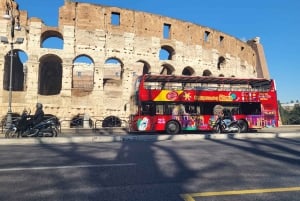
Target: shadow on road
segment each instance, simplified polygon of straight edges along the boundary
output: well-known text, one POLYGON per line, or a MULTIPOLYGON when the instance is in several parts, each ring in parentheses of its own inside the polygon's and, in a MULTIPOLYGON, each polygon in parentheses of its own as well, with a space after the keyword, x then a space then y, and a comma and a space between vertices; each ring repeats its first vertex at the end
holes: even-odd
POLYGON ((34 169, 17 172, 13 180, 7 180, 5 171, 0 173, 0 200, 41 200, 45 201, 49 200, 106 201, 181 201, 180 194, 202 191, 212 191, 218 189, 231 190, 236 183, 246 185, 271 185, 274 180, 266 179, 283 172, 289 176, 297 175, 300 164, 300 150, 292 147, 299 147, 300 139, 292 139, 278 138, 276 139, 234 139, 216 140, 212 139, 191 142, 153 141, 130 141, 109 143, 61 144, 54 145, 50 144, 43 144, 31 146, 13 146, 9 149, 5 146, 0 148, 2 155, 1 159, 6 162, 0 165, 1 169, 17 166, 23 168, 36 166, 47 168, 43 169, 34 169), (294 167, 291 171, 285 171, 287 165, 294 167), (249 177, 253 177, 253 183, 246 182, 249 177), (14 189, 14 194, 11 194, 11 189, 14 189), (259 177, 266 174, 267 177, 259 177))
MULTIPOLYGON (((181 184, 186 182, 191 178, 195 177, 195 171, 188 167, 185 163, 172 147, 165 146, 154 142, 123 142, 121 143, 102 143, 62 145, 41 144, 34 146, 20 146, 15 150, 21 150, 18 154, 18 166, 25 168, 34 166, 45 167, 45 169, 34 170, 28 170, 16 178, 20 181, 13 181, 4 184, 0 181, 2 188, 0 196, 0 200, 53 200, 58 201, 62 200, 99 201, 135 201, 163 201, 168 200, 173 201, 182 201, 179 195, 183 191, 181 184), (9 189, 15 189, 15 193, 12 196, 9 189), (48 182, 40 182, 45 178, 48 182), (51 168, 51 166, 62 168, 51 168), (25 153, 26 157, 21 157, 25 153)), ((9 167, 15 165, 8 163, 4 166, 9 167)))

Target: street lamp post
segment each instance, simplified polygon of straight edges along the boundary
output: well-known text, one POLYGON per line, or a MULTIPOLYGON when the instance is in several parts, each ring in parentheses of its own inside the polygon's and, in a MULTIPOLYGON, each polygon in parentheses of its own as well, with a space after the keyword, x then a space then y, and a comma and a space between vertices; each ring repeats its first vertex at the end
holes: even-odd
POLYGON ((16 28, 16 30, 20 30, 19 15, 18 4, 12 0, 8 1, 6 1, 6 14, 2 17, 10 20, 11 24, 11 30, 10 32, 11 40, 9 43, 7 37, 1 37, 1 42, 6 43, 6 44, 10 43, 10 59, 9 78, 9 90, 8 109, 6 123, 6 128, 7 128, 11 127, 12 121, 12 111, 11 107, 12 103, 12 83, 13 63, 13 56, 14 44, 19 44, 23 43, 24 38, 19 38, 18 37, 16 41, 14 41, 15 36, 14 32, 16 28), (15 19, 17 19, 17 23, 16 21, 15 19))

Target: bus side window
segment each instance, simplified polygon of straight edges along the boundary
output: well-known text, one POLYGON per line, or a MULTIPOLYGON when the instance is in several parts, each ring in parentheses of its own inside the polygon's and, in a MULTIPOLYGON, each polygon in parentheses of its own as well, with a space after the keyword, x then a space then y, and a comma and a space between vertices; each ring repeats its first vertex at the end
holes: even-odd
POLYGON ((156 114, 163 114, 163 105, 156 105, 156 114))
POLYGON ((199 105, 197 106, 196 107, 196 112, 197 114, 201 114, 201 109, 199 105))
POLYGON ((142 107, 142 112, 141 110, 142 114, 143 115, 155 115, 155 108, 153 104, 143 104, 142 107))
POLYGON ((149 115, 150 113, 150 105, 148 104, 143 104, 142 107, 142 112, 141 110, 142 115, 149 115))
POLYGON ((167 107, 164 114, 169 115, 173 114, 172 113, 172 108, 168 107, 167 107))
POLYGON ((193 114, 195 114, 197 112, 194 105, 186 105, 185 108, 186 113, 193 114))
POLYGON ((232 116, 233 115, 237 115, 238 113, 239 115, 238 110, 237 108, 233 108, 231 111, 232 116))

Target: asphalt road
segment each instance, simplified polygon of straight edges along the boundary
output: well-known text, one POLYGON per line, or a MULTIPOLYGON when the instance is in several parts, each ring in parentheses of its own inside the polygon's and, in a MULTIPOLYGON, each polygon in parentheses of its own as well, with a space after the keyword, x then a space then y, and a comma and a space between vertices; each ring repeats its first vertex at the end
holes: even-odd
POLYGON ((175 141, 193 141, 197 140, 218 139, 222 140, 225 139, 242 139, 265 138, 296 138, 300 136, 300 125, 295 126, 282 126, 278 128, 273 128, 263 129, 255 132, 243 133, 233 133, 215 134, 211 132, 189 133, 183 133, 176 135, 171 135, 152 133, 128 133, 125 129, 119 128, 110 128, 100 129, 95 131, 91 129, 63 129, 61 135, 60 133, 58 137, 30 138, 5 139, 3 132, 0 136, 0 145, 14 145, 37 144, 45 144, 82 143, 86 143, 113 142, 136 141, 164 141, 168 140, 175 141))
POLYGON ((277 201, 281 200, 299 201, 300 193, 300 138, 229 139, 213 139, 186 141, 137 141, 90 143, 49 144, 45 143, 21 145, 0 146, 0 200, 21 201, 54 201, 103 201, 201 201, 206 200, 229 201, 277 201))

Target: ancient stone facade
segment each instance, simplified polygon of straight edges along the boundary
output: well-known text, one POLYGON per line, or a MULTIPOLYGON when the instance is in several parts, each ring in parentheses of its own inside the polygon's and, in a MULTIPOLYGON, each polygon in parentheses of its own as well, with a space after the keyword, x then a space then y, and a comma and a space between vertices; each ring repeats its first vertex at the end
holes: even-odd
MULTIPOLYGON (((127 120, 132 106, 129 102, 135 77, 144 73, 160 74, 189 75, 252 77, 269 77, 268 70, 262 46, 257 38, 244 42, 232 36, 210 28, 171 18, 142 12, 113 7, 65 1, 64 5, 59 10, 59 22, 58 27, 50 27, 45 25, 40 18, 28 18, 27 11, 20 11, 19 21, 22 27, 21 31, 16 31, 14 40, 19 37, 24 39, 23 43, 14 45, 13 69, 14 67, 13 82, 12 105, 13 112, 20 113, 25 107, 34 110, 35 102, 40 102, 44 104, 45 113, 53 114, 60 118, 64 126, 69 127, 69 120, 79 113, 90 117, 94 122, 112 116, 122 120, 127 120), (52 36, 62 40, 63 45, 61 49, 42 47, 43 42, 52 36), (78 63, 74 61, 81 56, 89 58, 91 62, 87 64, 78 63), (20 51, 25 53, 29 59, 23 64, 17 56, 20 51), (114 63, 107 62, 112 59, 118 62, 114 63)), ((0 90, 1 115, 5 115, 7 111, 8 97, 8 79, 10 60, 10 45, 1 43, 0 56, 0 83, 4 83, 0 90)), ((11 40, 10 35, 11 25, 9 20, 0 19, 0 36, 6 36, 11 40)), ((0 12, 6 13, 5 0, 1 0, 0 12)))

